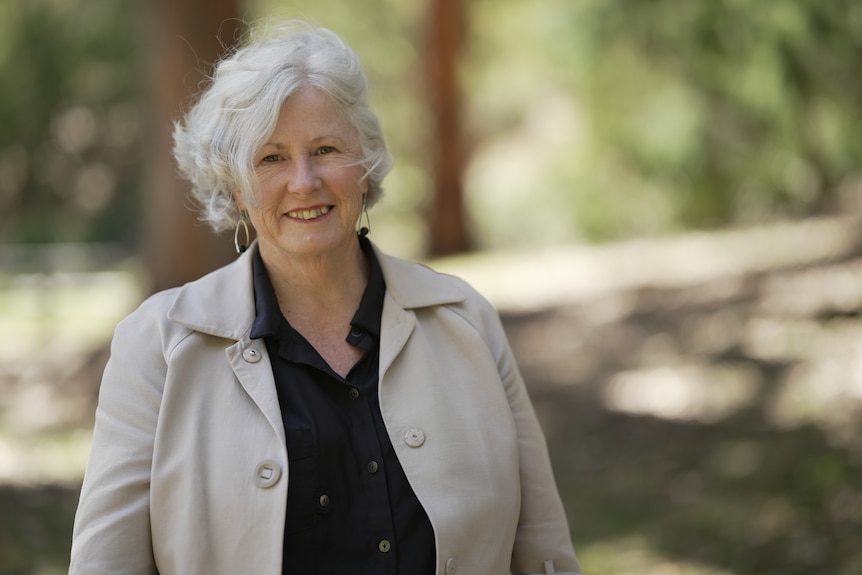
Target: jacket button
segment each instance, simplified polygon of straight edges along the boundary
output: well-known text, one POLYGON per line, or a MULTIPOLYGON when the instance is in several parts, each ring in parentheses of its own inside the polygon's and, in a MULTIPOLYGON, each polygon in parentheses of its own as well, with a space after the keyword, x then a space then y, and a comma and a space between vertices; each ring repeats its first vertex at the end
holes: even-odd
POLYGON ((373 474, 377 472, 379 468, 379 464, 374 460, 371 460, 367 465, 367 470, 371 473, 373 474))
POLYGON ((267 488, 273 486, 279 479, 281 475, 281 468, 279 464, 273 460, 267 459, 258 464, 255 470, 254 476, 255 482, 260 488, 267 488))
POLYGON ((446 575, 454 575, 456 572, 456 561, 454 557, 450 557, 446 563, 445 569, 446 575))
POLYGON ((406 432, 404 438, 405 442, 408 446, 416 448, 422 446, 425 441, 425 435, 424 431, 418 428, 412 428, 406 432))
POLYGON ((256 349, 248 348, 243 351, 242 355, 245 361, 251 363, 258 363, 261 359, 261 355, 256 349))
POLYGON ((350 398, 354 400, 358 399, 360 395, 360 393, 358 389, 354 387, 351 387, 348 393, 350 398))
POLYGON ((391 542, 386 539, 384 539, 379 542, 378 548, 382 553, 386 553, 390 551, 391 547, 391 542))

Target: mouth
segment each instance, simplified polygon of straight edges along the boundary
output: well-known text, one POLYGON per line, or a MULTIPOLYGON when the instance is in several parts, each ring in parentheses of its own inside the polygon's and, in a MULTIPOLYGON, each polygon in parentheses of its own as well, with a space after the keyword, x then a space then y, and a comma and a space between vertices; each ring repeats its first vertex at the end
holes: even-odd
POLYGON ((292 219, 307 221, 319 218, 327 214, 331 210, 332 206, 321 206, 318 207, 287 212, 286 216, 292 219))

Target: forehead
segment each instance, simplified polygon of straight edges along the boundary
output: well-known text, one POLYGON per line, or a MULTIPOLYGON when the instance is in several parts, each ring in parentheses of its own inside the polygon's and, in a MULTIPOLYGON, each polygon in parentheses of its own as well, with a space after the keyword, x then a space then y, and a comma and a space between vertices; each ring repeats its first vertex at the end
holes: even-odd
POLYGON ((327 135, 337 136, 342 138, 355 136, 356 131, 344 111, 335 99, 321 89, 311 86, 304 86, 293 93, 284 101, 280 109, 278 120, 275 127, 274 134, 284 136, 291 135, 317 137, 327 135))

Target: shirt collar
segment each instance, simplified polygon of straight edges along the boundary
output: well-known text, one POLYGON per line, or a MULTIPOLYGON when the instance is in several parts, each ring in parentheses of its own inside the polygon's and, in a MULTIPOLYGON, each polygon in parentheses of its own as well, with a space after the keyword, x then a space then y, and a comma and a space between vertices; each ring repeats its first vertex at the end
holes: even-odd
MULTIPOLYGON (((374 249, 367 238, 359 237, 360 246, 369 264, 369 278, 358 308, 351 321, 351 327, 360 328, 378 338, 380 334, 381 318, 386 287, 382 271, 374 249)), ((268 273, 258 250, 253 255, 253 281, 256 311, 249 338, 255 339, 267 336, 279 336, 282 321, 286 322, 281 313, 268 273)))
POLYGON ((351 322, 352 326, 361 328, 378 338, 380 334, 381 318, 386 287, 384 277, 379 262, 370 242, 365 236, 359 236, 360 246, 369 263, 369 279, 358 309, 351 322))
POLYGON ((267 336, 277 335, 281 324, 282 316, 270 279, 259 250, 255 251, 252 264, 252 272, 255 302, 255 317, 250 334, 251 340, 267 336))

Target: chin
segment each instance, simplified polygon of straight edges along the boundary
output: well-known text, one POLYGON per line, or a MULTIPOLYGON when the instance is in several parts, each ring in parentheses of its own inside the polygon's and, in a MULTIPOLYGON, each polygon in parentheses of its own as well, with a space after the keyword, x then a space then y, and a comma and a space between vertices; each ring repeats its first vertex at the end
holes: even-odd
POLYGON ((299 238, 278 242, 279 247, 283 252, 300 256, 311 256, 324 255, 340 251, 349 249, 350 244, 348 236, 336 237, 330 235, 324 236, 314 235, 310 235, 299 238))

